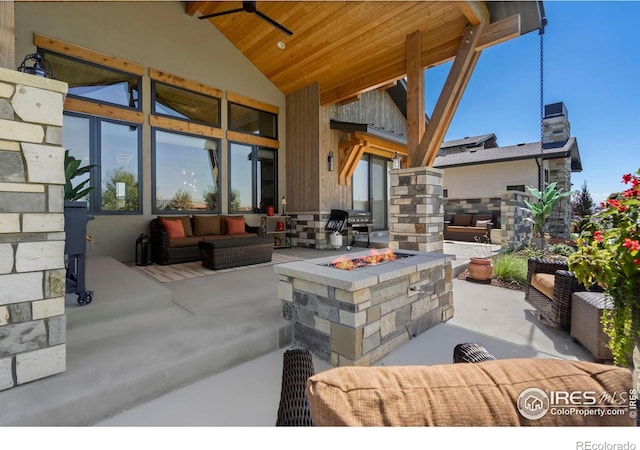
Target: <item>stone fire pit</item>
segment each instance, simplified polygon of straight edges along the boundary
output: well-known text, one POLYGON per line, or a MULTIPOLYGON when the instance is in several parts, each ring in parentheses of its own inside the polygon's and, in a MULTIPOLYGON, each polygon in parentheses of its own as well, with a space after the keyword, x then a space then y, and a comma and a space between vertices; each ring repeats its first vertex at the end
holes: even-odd
MULTIPOLYGON (((400 252, 404 258, 349 270, 326 266, 338 258, 334 256, 276 265, 274 269, 279 276, 279 295, 282 301, 283 317, 294 322, 294 338, 296 343, 309 349, 317 356, 336 366, 355 365, 370 365, 410 339, 436 324, 449 320, 453 315, 451 263, 456 256, 439 253, 425 253, 408 250, 381 249, 377 252, 400 252)), ((345 259, 357 260, 371 254, 369 250, 342 255, 345 259)))

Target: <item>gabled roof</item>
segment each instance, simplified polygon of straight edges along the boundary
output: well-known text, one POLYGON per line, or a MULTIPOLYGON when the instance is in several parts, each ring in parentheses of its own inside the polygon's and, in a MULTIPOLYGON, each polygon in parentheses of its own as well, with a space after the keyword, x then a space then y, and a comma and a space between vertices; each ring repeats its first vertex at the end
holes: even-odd
POLYGON ((444 142, 443 143, 440 148, 444 149, 456 147, 479 147, 487 141, 496 139, 496 135, 492 133, 479 136, 467 137, 460 139, 444 142))
MULTIPOLYGON (((509 146, 485 148, 470 148, 464 152, 458 152, 436 157, 433 167, 443 169, 449 167, 455 167, 511 161, 542 158, 541 159, 571 158, 571 172, 582 172, 582 166, 576 137, 571 137, 564 143, 546 144, 542 150, 539 142, 527 143, 509 146)), ((363 133, 378 137, 395 144, 400 144, 406 146, 406 136, 398 134, 370 124, 337 121, 332 119, 329 124, 332 129, 350 133, 363 133)), ((444 149, 459 146, 461 142, 481 142, 495 137, 494 133, 479 136, 444 142, 441 148, 444 149)))
POLYGON ((466 152, 454 153, 436 157, 433 167, 442 168, 474 165, 500 162, 542 158, 540 159, 571 158, 571 170, 574 172, 581 172, 582 168, 577 141, 573 136, 564 143, 560 143, 553 146, 545 146, 542 150, 539 142, 520 144, 511 146, 488 148, 475 151, 472 149, 466 152))

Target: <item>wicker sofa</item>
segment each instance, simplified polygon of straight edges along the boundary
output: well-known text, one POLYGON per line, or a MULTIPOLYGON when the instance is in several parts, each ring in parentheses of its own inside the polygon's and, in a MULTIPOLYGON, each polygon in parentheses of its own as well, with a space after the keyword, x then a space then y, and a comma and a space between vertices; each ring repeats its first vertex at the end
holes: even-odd
MULTIPOLYGON (((459 344, 454 353, 454 364, 421 366, 336 367, 314 374, 311 355, 307 349, 293 349, 285 352, 277 426, 447 426, 635 426, 635 421, 629 413, 632 405, 623 405, 630 409, 625 415, 569 414, 555 414, 549 411, 551 403, 545 409, 537 391, 582 392, 628 392, 632 385, 631 371, 625 368, 589 362, 557 359, 526 358, 497 360, 482 347, 475 344, 459 344), (534 392, 523 396, 527 388, 534 392)), ((589 408, 611 408, 612 399, 603 398, 589 408)))
POLYGON ((245 239, 261 235, 260 227, 254 227, 244 223, 244 232, 228 233, 227 218, 238 220, 244 219, 244 216, 204 215, 194 215, 192 216, 159 216, 151 220, 149 225, 150 231, 152 262, 162 265, 196 261, 201 261, 201 251, 198 244, 203 240, 245 239), (181 220, 185 236, 177 238, 169 238, 169 232, 163 226, 160 219, 167 220, 181 220))
POLYGON ((456 215, 446 216, 444 227, 444 239, 447 240, 489 243, 490 239, 491 230, 495 223, 493 216, 489 214, 454 214, 456 215))

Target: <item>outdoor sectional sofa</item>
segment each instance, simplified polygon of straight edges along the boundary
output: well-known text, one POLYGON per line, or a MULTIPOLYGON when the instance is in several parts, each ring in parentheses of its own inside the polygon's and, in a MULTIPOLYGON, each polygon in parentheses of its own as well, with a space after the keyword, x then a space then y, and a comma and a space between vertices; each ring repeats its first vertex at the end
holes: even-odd
MULTIPOLYGON (((150 221, 150 233, 152 262, 162 265, 197 261, 201 261, 201 250, 198 243, 203 240, 212 241, 218 240, 247 239, 246 244, 262 244, 262 240, 251 239, 260 236, 260 227, 247 225, 244 216, 206 215, 198 215, 186 216, 159 216, 150 221), (174 226, 176 221, 182 226, 184 237, 172 237, 166 226, 174 226)), ((239 256, 240 248, 248 245, 234 246, 239 256)), ((246 260, 245 264, 254 264, 246 260)))
POLYGON ((444 226, 444 239, 458 241, 479 242, 486 243, 490 242, 490 233, 495 221, 492 215, 488 214, 456 214, 447 217, 444 226))

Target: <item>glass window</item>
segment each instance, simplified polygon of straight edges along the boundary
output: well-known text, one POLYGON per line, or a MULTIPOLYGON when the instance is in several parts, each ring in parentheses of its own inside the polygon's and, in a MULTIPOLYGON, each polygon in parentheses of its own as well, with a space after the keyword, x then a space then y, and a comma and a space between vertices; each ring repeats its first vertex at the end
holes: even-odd
POLYGON ((356 210, 360 210, 369 211, 369 161, 368 156, 365 155, 358 163, 352 177, 353 209, 356 210))
POLYGON ((191 91, 159 82, 153 80, 153 94, 154 98, 153 107, 153 113, 180 119, 194 121, 216 127, 220 128, 220 99, 191 91))
POLYGON ((101 176, 101 201, 102 211, 139 211, 139 154, 138 150, 139 134, 139 128, 121 124, 103 121, 101 125, 100 142, 100 159, 99 168, 101 176))
POLYGON ((140 197, 141 193, 140 174, 140 164, 141 134, 139 125, 112 121, 97 117, 77 114, 65 113, 63 124, 63 145, 71 155, 82 161, 81 166, 92 165, 96 166, 90 173, 75 178, 72 182, 74 186, 91 177, 89 185, 93 188, 86 198, 89 211, 93 213, 137 213, 141 212, 140 197))
POLYGON ((271 138, 277 139, 278 135, 277 130, 277 115, 275 114, 255 109, 245 106, 229 102, 229 129, 235 131, 253 134, 271 138))
POLYGON ((181 211, 197 211, 220 212, 219 185, 219 141, 215 139, 183 134, 156 129, 154 133, 153 151, 154 155, 154 212, 181 211))
POLYGON ((237 143, 230 143, 230 200, 229 211, 234 212, 265 212, 267 206, 272 206, 278 211, 276 180, 277 176, 277 164, 276 151, 272 149, 237 143))
POLYGON ((69 56, 63 55, 40 49, 47 62, 53 66, 56 80, 68 82, 68 96, 101 103, 107 103, 137 110, 141 110, 141 101, 140 97, 141 77, 114 69, 83 61, 69 56))

